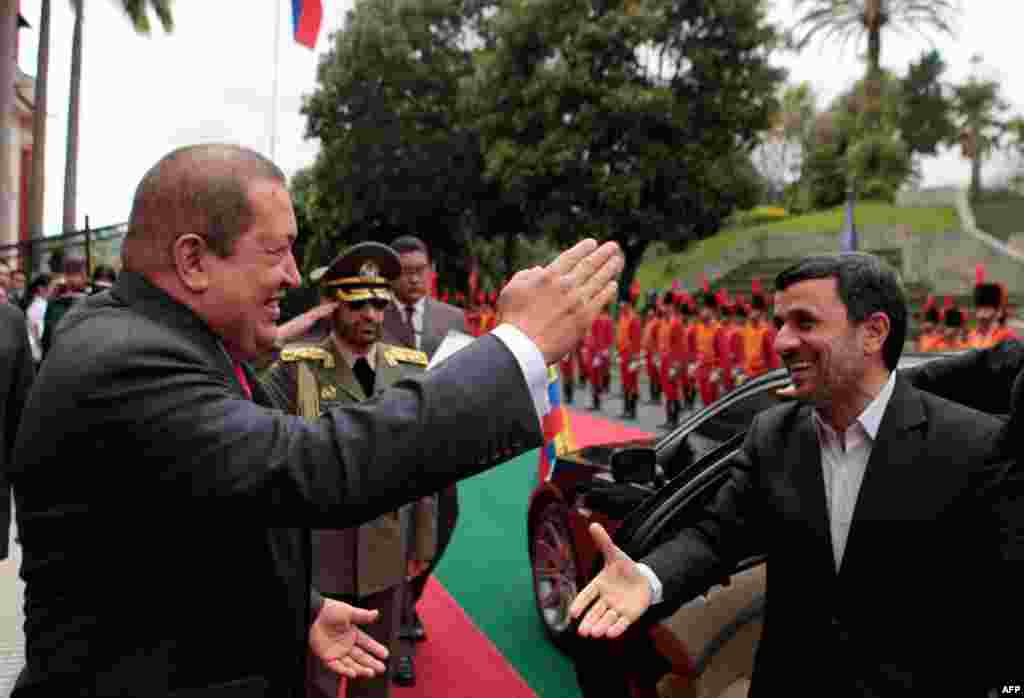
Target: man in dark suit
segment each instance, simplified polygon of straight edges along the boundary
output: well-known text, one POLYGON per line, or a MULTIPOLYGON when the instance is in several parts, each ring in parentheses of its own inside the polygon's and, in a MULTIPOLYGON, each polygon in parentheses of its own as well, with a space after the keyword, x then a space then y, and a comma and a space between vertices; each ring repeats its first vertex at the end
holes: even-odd
MULTIPOLYGON (((413 236, 400 236, 389 244, 399 255, 402 266, 401 276, 394 285, 395 302, 385 310, 384 324, 387 341, 421 350, 431 358, 450 329, 465 333, 465 317, 462 309, 432 298, 429 293, 431 262, 428 248, 422 240, 413 236)), ((425 640, 426 632, 414 606, 421 597, 427 580, 447 548, 456 526, 458 514, 458 487, 454 484, 438 493, 437 552, 428 568, 410 582, 410 593, 406 594, 407 605, 402 630, 404 639, 425 640)), ((415 685, 415 668, 412 653, 404 652, 397 658, 395 680, 402 685, 415 685)))
POLYGON ((25 315, 13 305, 0 302, 0 398, 0 479, 0 550, 0 560, 8 558, 11 517, 11 504, 10 485, 5 476, 6 469, 11 457, 23 408, 34 376, 34 364, 28 338, 25 315))
POLYGON ((315 422, 274 409, 245 362, 273 350, 278 340, 279 299, 300 280, 291 249, 298 230, 283 174, 274 164, 247 148, 212 144, 179 149, 162 158, 143 178, 136 192, 122 253, 122 271, 113 289, 82 300, 66 315, 26 405, 9 475, 16 501, 26 587, 26 665, 12 696, 299 696, 304 688, 307 645, 330 669, 352 678, 382 672, 386 650, 355 627, 376 615, 337 601, 311 598, 309 527, 342 528, 363 523, 540 444, 546 368, 573 346, 598 309, 612 299, 622 259, 615 246, 584 241, 545 268, 516 275, 503 294, 506 328, 421 378, 403 381, 365 405, 335 407, 315 422))
POLYGON ((1008 675, 993 628, 1020 620, 1018 594, 1006 573, 1018 560, 1019 513, 1008 493, 1019 473, 1000 459, 994 446, 1002 421, 915 389, 894 372, 906 334, 906 303, 894 272, 869 254, 810 257, 778 275, 775 314, 781 324, 775 346, 792 375, 796 402, 770 409, 755 418, 731 477, 692 524, 636 564, 617 548, 598 524, 591 531, 606 558, 604 570, 579 595, 571 609, 582 636, 618 637, 655 602, 673 609, 727 577, 737 561, 753 553, 767 552, 770 608, 755 661, 750 695, 827 695, 834 696, 981 695, 1008 675))

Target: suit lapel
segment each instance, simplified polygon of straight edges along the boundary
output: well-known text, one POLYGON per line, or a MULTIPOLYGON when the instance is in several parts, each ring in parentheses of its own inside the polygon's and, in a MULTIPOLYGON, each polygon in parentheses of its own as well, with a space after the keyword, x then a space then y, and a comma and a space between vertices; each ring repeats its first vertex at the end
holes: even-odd
POLYGON ((827 578, 835 577, 835 569, 821 460, 821 451, 814 425, 810 407, 805 406, 799 409, 795 417, 797 423, 793 433, 793 442, 790 447, 797 457, 792 460, 792 476, 807 525, 812 536, 814 549, 809 556, 810 560, 823 561, 826 567, 827 578))
POLYGON ((916 428, 927 422, 921 400, 916 390, 897 374, 895 386, 875 439, 858 495, 840 569, 840 575, 850 576, 849 570, 856 570, 862 556, 870 560, 873 539, 885 535, 890 523, 907 518, 908 497, 912 495, 921 481, 920 469, 928 466, 928 459, 921 457, 924 431, 916 428))

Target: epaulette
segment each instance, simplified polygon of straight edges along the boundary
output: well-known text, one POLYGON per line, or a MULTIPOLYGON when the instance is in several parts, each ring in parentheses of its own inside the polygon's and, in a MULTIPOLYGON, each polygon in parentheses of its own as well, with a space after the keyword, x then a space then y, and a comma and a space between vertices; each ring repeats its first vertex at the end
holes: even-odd
POLYGON ((393 366, 398 362, 418 365, 426 367, 428 364, 428 360, 427 356, 424 352, 409 348, 382 344, 383 351, 383 355, 388 364, 393 366))
POLYGON ((335 364, 333 355, 327 350, 319 346, 313 345, 290 345, 282 349, 280 356, 281 361, 287 362, 304 361, 321 361, 325 368, 334 368, 335 364))

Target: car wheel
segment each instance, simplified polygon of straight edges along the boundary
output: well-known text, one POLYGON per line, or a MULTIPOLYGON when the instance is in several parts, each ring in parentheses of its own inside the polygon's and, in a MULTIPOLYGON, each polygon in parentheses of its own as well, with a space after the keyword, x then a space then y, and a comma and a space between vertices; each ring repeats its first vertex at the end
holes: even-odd
POLYGON ((578 574, 575 551, 568 525, 566 506, 561 501, 553 500, 544 504, 535 519, 530 534, 530 551, 533 570, 533 581, 535 605, 548 637, 563 650, 571 636, 569 608, 577 593, 578 587, 578 574))

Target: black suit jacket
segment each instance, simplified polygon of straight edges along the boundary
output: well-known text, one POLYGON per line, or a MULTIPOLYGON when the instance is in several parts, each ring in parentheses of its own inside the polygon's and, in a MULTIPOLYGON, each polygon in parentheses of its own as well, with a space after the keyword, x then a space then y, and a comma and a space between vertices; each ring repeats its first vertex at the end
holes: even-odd
POLYGON ((898 376, 868 463, 839 573, 835 570, 819 447, 808 405, 786 404, 756 417, 735 470, 697 525, 656 550, 646 560, 664 584, 666 603, 679 605, 726 575, 738 559, 755 552, 768 552, 768 613, 755 662, 752 695, 854 695, 859 696, 980 695, 1000 679, 998 626, 1006 619, 1019 616, 1019 590, 1007 598, 1006 559, 1016 557, 1017 505, 1005 499, 1012 468, 999 459, 995 446, 1002 421, 917 390, 898 376))
POLYGON ((492 338, 427 375, 403 382, 368 403, 334 409, 316 423, 262 406, 270 399, 250 373, 255 401, 247 400, 218 339, 194 313, 136 274, 122 273, 113 290, 81 301, 61 323, 59 339, 43 366, 26 407, 11 470, 24 553, 21 573, 26 583, 27 669, 14 696, 45 695, 155 696, 194 695, 294 696, 302 695, 310 587, 308 527, 343 528, 362 523, 541 443, 539 421, 517 362, 500 340, 492 338))
POLYGON ((0 481, 0 559, 7 559, 9 552, 11 505, 10 486, 6 474, 24 405, 34 376, 34 365, 28 338, 25 315, 13 305, 0 302, 0 397, 0 481))

